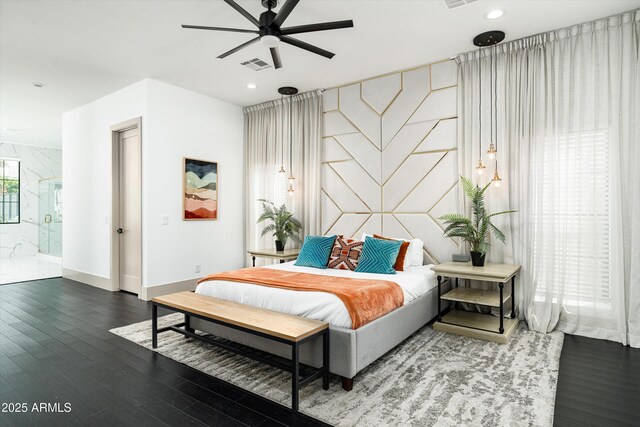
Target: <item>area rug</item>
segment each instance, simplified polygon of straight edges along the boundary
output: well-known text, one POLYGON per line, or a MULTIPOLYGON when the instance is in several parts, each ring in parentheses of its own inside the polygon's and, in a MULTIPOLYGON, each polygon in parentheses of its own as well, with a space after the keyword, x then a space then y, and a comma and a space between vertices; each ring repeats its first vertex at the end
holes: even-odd
MULTIPOLYGON (((327 392, 321 388, 321 379, 303 386, 300 392, 300 412, 337 426, 481 426, 552 426, 560 355, 564 336, 559 332, 544 334, 529 331, 525 323, 521 322, 508 344, 496 344, 436 331, 427 325, 356 376, 353 391, 347 392, 342 389, 339 377, 332 375, 330 388, 327 392)), ((157 352, 172 359, 289 407, 290 403, 290 374, 272 367, 170 331, 159 334, 157 352)), ((151 350, 151 320, 110 330, 116 334, 151 350)), ((183 318, 179 313, 159 318, 159 327, 181 322, 183 318)))

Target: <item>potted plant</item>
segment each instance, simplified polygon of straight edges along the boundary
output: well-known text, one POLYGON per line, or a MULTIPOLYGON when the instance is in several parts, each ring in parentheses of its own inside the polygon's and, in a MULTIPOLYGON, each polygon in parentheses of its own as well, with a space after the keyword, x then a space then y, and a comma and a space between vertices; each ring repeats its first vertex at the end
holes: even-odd
POLYGON ((267 225, 263 230, 261 236, 271 233, 276 238, 275 243, 277 251, 283 251, 288 239, 290 238, 299 243, 302 243, 299 233, 302 228, 302 223, 294 217, 292 213, 288 211, 285 204, 278 208, 274 203, 264 199, 257 200, 262 203, 263 211, 262 215, 258 218, 257 223, 260 223, 266 220, 270 220, 273 222, 267 225))
POLYGON ((470 245, 472 266, 484 266, 486 253, 490 246, 487 239, 490 230, 495 238, 505 243, 505 234, 492 223, 492 218, 499 215, 515 212, 514 210, 509 210, 490 214, 485 210, 484 194, 491 184, 491 181, 482 188, 472 183, 470 179, 461 176, 460 178, 465 195, 470 199, 472 208, 472 219, 460 214, 447 214, 440 217, 448 225, 443 234, 449 237, 460 237, 470 245))

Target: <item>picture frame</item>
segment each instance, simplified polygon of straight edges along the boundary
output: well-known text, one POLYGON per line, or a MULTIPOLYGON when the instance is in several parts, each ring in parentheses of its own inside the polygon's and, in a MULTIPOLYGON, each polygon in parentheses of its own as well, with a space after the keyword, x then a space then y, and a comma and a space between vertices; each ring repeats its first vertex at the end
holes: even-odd
POLYGON ((218 202, 218 189, 219 185, 218 162, 183 157, 183 221, 215 220, 218 218, 219 205, 218 202))

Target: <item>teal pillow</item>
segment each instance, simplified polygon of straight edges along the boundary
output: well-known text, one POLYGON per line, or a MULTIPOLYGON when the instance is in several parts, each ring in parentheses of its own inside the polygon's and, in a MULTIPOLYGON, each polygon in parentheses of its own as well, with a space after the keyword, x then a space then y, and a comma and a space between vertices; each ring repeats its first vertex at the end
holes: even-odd
POLYGON ((380 274, 396 274, 394 267, 395 262, 403 241, 377 239, 367 235, 364 244, 361 257, 355 271, 360 272, 380 274))
POLYGON ((296 266, 313 267, 313 268, 326 269, 331 251, 336 239, 336 235, 327 237, 323 236, 307 236, 305 239, 295 264, 296 266))

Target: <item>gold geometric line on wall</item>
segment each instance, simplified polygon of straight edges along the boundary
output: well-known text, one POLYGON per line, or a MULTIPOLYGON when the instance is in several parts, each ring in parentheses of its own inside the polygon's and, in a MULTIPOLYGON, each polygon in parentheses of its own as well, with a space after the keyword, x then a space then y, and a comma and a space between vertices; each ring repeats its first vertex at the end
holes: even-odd
POLYGON ((357 237, 359 233, 362 229, 373 216, 374 214, 371 213, 358 229, 354 232, 352 237, 358 238, 357 237))
POLYGON ((451 191, 452 190, 457 187, 458 183, 459 182, 455 182, 436 202, 428 209, 426 213, 428 214, 445 198, 451 191))
MULTIPOLYGON (((422 100, 418 103, 416 108, 414 109, 412 113, 407 116, 407 118, 403 124, 402 124, 391 138, 389 138, 389 142, 383 147, 383 151, 389 144, 406 125, 413 115, 422 105, 429 96, 431 93, 430 89, 429 91, 422 100)), ((404 79, 404 74, 403 76, 403 81, 404 79)))
POLYGON ((368 208, 370 212, 374 210, 358 195, 358 193, 349 185, 348 185, 344 178, 340 175, 338 171, 334 169, 330 163, 326 165, 331 168, 342 182, 343 182, 345 186, 351 190, 356 196, 364 205, 364 206, 368 208))
POLYGON ((350 212, 346 212, 341 209, 338 203, 336 203, 334 199, 328 194, 324 188, 321 188, 321 190, 331 201, 338 209, 341 213, 341 214, 348 213, 350 212))
POLYGON ((443 152, 452 152, 457 151, 457 148, 452 148, 448 149, 443 149, 424 151, 417 151, 410 153, 410 155, 419 154, 429 154, 443 152))
MULTIPOLYGON (((417 149, 426 139, 440 123, 440 120, 437 120, 436 124, 424 135, 410 152, 406 156, 402 161, 391 173, 387 179, 383 181, 382 186, 386 185, 389 180, 395 175, 402 166, 408 160, 411 155, 416 154, 424 154, 416 152, 417 149)), ((438 151, 433 151, 436 152, 438 151)))
POLYGON ((356 156, 345 147, 340 141, 336 139, 336 141, 340 147, 344 149, 352 158, 352 159, 348 161, 355 161, 370 178, 375 182, 379 184, 379 183, 378 179, 374 178, 361 163, 357 160, 356 156))
POLYGON ((357 131, 355 132, 348 132, 335 134, 329 135, 324 135, 323 138, 328 138, 337 136, 348 135, 358 134, 362 132, 357 131))
POLYGON ((345 162, 349 162, 354 161, 353 157, 352 159, 335 160, 327 161, 323 161, 322 164, 340 163, 345 162))
POLYGON ((417 187, 420 183, 426 179, 426 178, 436 167, 446 156, 448 154, 448 150, 434 165, 433 167, 429 169, 425 175, 418 181, 418 183, 411 188, 408 193, 406 193, 404 197, 396 204, 392 210, 395 211, 404 201, 417 187))
MULTIPOLYGON (((353 123, 349 117, 347 117, 345 113, 339 110, 338 112, 355 128, 359 131, 357 132, 352 132, 348 134, 354 134, 358 133, 362 134, 364 138, 368 140, 378 151, 382 150, 378 147, 376 145, 358 126, 353 123)), ((340 136, 338 135, 330 135, 333 136, 340 136)))
MULTIPOLYGON (((364 103, 368 105, 372 109, 373 109, 381 118, 387 110, 403 90, 403 82, 400 78, 400 88, 386 105, 382 112, 377 111, 365 98, 363 95, 364 85, 365 81, 359 82, 360 88, 360 97, 364 103)), ((390 75, 379 78, 391 77, 393 74, 390 75)))
MULTIPOLYGON (((400 220, 396 215, 397 214, 392 215, 401 227, 405 229, 405 230, 412 239, 416 239, 416 238, 409 230, 400 220)), ((434 256, 430 253, 426 246, 428 242, 424 242, 425 247, 424 245, 423 249, 429 256, 433 260, 437 263, 441 262, 434 256)))

